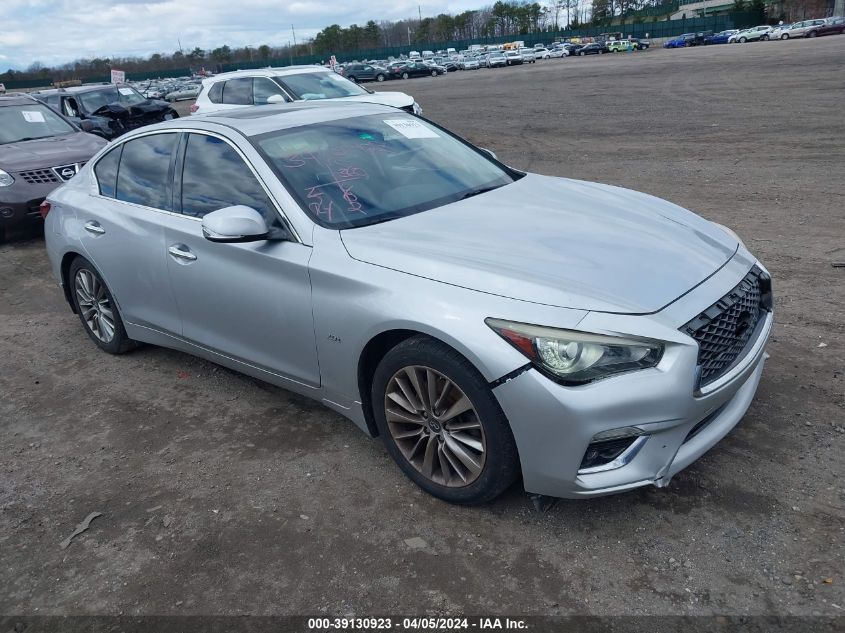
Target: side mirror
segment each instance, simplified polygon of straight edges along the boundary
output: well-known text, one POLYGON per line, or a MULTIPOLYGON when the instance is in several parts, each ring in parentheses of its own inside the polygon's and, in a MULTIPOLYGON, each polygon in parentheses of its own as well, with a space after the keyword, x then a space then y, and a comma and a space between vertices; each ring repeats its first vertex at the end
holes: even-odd
POLYGON ((276 95, 272 95, 266 99, 266 103, 269 104, 286 103, 285 97, 279 94, 274 94, 276 95))
POLYGON ((94 124, 90 120, 84 119, 79 122, 80 127, 84 132, 91 133, 95 128, 94 124))
POLYGON ((220 209, 206 214, 202 220, 202 229, 204 237, 209 241, 221 243, 240 243, 266 240, 269 234, 269 230, 262 215, 252 208, 242 205, 237 205, 220 209))
POLYGON ((478 148, 480 149, 494 159, 498 161, 497 156, 492 150, 485 148, 478 148))

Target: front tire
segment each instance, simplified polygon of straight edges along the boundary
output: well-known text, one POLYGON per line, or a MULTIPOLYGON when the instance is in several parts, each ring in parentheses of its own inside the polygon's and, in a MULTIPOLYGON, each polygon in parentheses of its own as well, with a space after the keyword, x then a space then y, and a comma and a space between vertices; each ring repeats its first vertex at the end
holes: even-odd
POLYGON ((386 78, 384 74, 379 74, 375 77, 378 82, 382 82, 385 81, 386 78))
POLYGON ((130 339, 126 333, 119 311, 111 293, 98 272, 88 261, 78 256, 71 264, 67 281, 70 285, 70 289, 76 311, 89 338, 102 350, 111 354, 122 354, 136 347, 136 342, 130 339))
POLYGON ((402 342, 387 353, 375 371, 371 391, 374 417, 380 434, 388 452, 407 477, 428 493, 451 503, 473 505, 488 502, 504 492, 518 477, 519 462, 515 443, 508 422, 489 386, 472 364, 455 350, 440 342, 425 336, 416 336, 402 342))
POLYGON ((747 41, 748 40, 744 37, 743 37, 739 39, 739 43, 746 43, 747 41))
POLYGON ((780 39, 783 40, 787 40, 789 39, 789 35, 785 33, 783 34, 782 34, 780 39))
POLYGON ((817 37, 818 33, 814 31, 811 31, 808 36, 809 38, 813 38, 817 37))
POLYGON ((407 79, 409 78, 409 74, 407 72, 403 72, 402 75, 402 79, 407 79))

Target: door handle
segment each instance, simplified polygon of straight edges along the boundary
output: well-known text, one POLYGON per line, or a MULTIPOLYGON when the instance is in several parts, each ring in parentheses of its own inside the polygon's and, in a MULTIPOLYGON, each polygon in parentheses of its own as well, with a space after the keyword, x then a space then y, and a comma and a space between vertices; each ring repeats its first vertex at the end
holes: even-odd
POLYGON ((96 235, 100 235, 106 232, 104 228, 96 221, 89 221, 84 225, 84 229, 90 233, 96 235))
POLYGON ((193 261, 197 259, 196 255, 191 252, 187 248, 180 245, 173 245, 168 248, 168 253, 174 257, 184 260, 189 261, 193 261))

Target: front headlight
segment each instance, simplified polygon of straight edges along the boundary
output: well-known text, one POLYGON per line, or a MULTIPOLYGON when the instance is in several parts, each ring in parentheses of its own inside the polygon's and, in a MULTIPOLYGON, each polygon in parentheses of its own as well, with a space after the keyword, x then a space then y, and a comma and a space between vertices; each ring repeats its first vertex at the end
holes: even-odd
POLYGON ((4 171, 5 170, 0 169, 0 187, 6 187, 11 185, 14 183, 14 179, 11 175, 4 171))
POLYGON ((580 385, 607 377, 614 374, 657 366, 663 352, 663 345, 656 341, 631 339, 532 325, 489 318, 484 321, 506 341, 523 354, 540 370, 555 381, 565 385, 580 385))
POLYGON ((422 115, 422 109, 420 105, 415 101, 414 100, 413 107, 413 113, 416 115, 422 115))

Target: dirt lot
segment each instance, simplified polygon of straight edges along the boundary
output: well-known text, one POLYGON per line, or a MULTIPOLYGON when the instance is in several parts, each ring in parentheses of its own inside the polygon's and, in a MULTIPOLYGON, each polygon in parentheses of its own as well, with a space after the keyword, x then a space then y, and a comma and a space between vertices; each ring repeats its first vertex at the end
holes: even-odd
POLYGON ((778 42, 549 61, 523 68, 473 72, 387 84, 416 95, 428 116, 494 151, 508 164, 542 173, 588 179, 646 190, 735 228, 773 273, 777 295, 776 331, 758 396, 745 419, 724 441, 664 488, 589 501, 562 501, 540 514, 517 486, 490 507, 452 508, 419 492, 389 460, 381 445, 317 404, 176 352, 148 346, 121 358, 97 352, 51 280, 41 239, 22 239, 0 247, 0 454, 0 613, 33 614, 347 614, 449 612, 517 614, 842 614, 845 607, 843 461, 845 386, 845 269, 830 266, 845 259, 845 128, 842 74, 845 36, 810 41, 778 42), (58 545, 86 515, 102 513, 65 551, 58 545))

